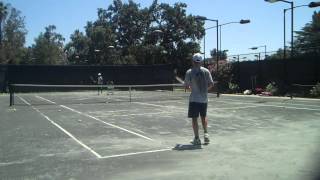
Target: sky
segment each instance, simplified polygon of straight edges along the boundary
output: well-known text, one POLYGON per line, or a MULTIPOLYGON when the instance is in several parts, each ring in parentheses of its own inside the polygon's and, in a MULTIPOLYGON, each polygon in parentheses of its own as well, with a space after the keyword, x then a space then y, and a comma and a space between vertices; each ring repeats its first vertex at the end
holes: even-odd
MULTIPOLYGON (((254 52, 248 48, 256 46, 267 46, 267 51, 275 51, 283 46, 283 9, 290 7, 290 4, 282 2, 270 3, 260 0, 165 0, 159 0, 158 3, 167 3, 171 5, 177 2, 182 2, 187 4, 187 14, 198 15, 204 16, 210 19, 217 19, 220 24, 231 22, 237 22, 243 19, 250 19, 250 24, 241 24, 235 23, 222 26, 221 41, 221 50, 228 50, 228 55, 244 54, 254 52)), ((107 9, 113 0, 2 0, 3 2, 12 4, 11 5, 22 12, 21 16, 25 16, 26 28, 28 32, 26 39, 26 46, 34 45, 34 40, 40 33, 45 31, 45 27, 49 25, 55 25, 57 28, 56 32, 62 34, 68 43, 70 39, 70 35, 77 29, 84 32, 84 27, 88 21, 95 21, 97 18, 97 8, 107 9)), ((320 11, 320 8, 314 8, 303 7, 294 9, 294 31, 300 30, 307 23, 311 22, 311 18, 314 11, 320 11)), ((207 58, 210 55, 209 50, 216 48, 216 29, 211 29, 206 31, 205 52, 207 58)), ((289 46, 290 45, 291 15, 290 10, 286 14, 286 38, 289 46)), ((138 3, 143 7, 151 6, 152 0, 133 0, 138 3)), ((312 1, 304 0, 294 0, 294 6, 309 4, 312 1)), ((205 21, 205 28, 215 26, 215 22, 205 21)), ((262 47, 255 51, 264 52, 264 47, 262 47)), ((203 53, 203 39, 201 39, 201 50, 203 53)))

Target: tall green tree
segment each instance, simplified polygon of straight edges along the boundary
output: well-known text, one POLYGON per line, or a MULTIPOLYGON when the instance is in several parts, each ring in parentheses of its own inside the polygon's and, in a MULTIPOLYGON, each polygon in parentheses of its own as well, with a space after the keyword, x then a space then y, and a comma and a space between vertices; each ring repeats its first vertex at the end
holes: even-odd
MULTIPOLYGON (((115 53, 119 60, 121 59, 120 63, 154 64, 165 63, 169 63, 182 66, 186 64, 191 65, 187 58, 191 54, 200 50, 200 46, 197 42, 204 34, 203 21, 196 21, 194 16, 185 14, 187 5, 183 3, 177 3, 173 6, 164 3, 158 4, 158 0, 154 0, 150 7, 140 8, 140 5, 130 0, 126 4, 119 0, 114 0, 112 4, 106 10, 102 9, 98 9, 98 20, 89 23, 86 27, 86 33, 92 42, 92 44, 97 44, 97 40, 105 39, 103 44, 114 47, 111 52, 111 55, 115 53), (103 31, 107 31, 110 37, 104 38, 103 31), (98 39, 94 37, 100 34, 98 39)), ((106 55, 110 53, 110 49, 98 48, 103 50, 101 54, 104 59, 108 59, 106 55)))
POLYGON ((14 8, 9 5, 6 5, 6 8, 1 8, 0 4, 0 9, 6 9, 6 12, 7 10, 5 17, 2 12, 1 15, 3 17, 1 21, 2 22, 1 39, 0 52, 1 50, 0 61, 1 63, 16 64, 20 63, 20 61, 22 61, 24 54, 25 50, 24 46, 25 42, 25 37, 27 33, 27 31, 25 27, 25 18, 21 16, 21 12, 18 10, 14 8))
MULTIPOLYGON (((106 10, 99 8, 98 11, 98 19, 93 22, 88 22, 85 28, 86 36, 85 34, 86 39, 87 49, 86 56, 89 64, 101 64, 99 65, 108 64, 121 64, 117 58, 116 60, 117 55, 116 48, 116 37, 115 33, 112 28, 112 24, 108 18, 106 10)), ((72 40, 72 43, 77 47, 78 42, 72 40)))
POLYGON ((33 63, 38 64, 48 64, 52 65, 57 64, 65 64, 67 63, 63 46, 63 43, 65 40, 62 35, 56 32, 55 33, 56 28, 57 27, 53 25, 49 25, 49 26, 45 28, 45 32, 40 34, 35 40, 35 44, 32 46, 33 50, 33 63))
POLYGON ((318 12, 314 12, 313 16, 312 17, 312 21, 304 26, 301 31, 297 31, 296 34, 297 34, 295 43, 295 49, 300 53, 316 53, 320 55, 320 11, 318 12))
MULTIPOLYGON (((221 51, 219 50, 218 52, 219 60, 223 60, 227 59, 227 51, 221 51)), ((214 48, 214 49, 210 51, 210 54, 213 60, 216 61, 217 55, 217 49, 214 48)))
POLYGON ((0 47, 1 49, 2 41, 2 36, 3 38, 2 31, 2 25, 8 13, 8 5, 4 4, 1 0, 0 2, 0 47))
POLYGON ((71 38, 71 42, 67 45, 66 49, 72 48, 76 54, 68 57, 71 62, 77 62, 74 57, 87 59, 89 64, 162 64, 167 63, 174 64, 183 71, 191 65, 190 58, 192 53, 200 51, 199 39, 204 35, 204 21, 197 21, 195 17, 191 15, 187 15, 186 10, 187 5, 183 3, 177 3, 172 6, 165 3, 158 4, 158 0, 154 0, 150 7, 141 8, 139 4, 131 0, 124 4, 121 0, 114 0, 112 4, 106 9, 98 9, 98 17, 96 21, 88 22, 85 28, 85 34, 79 35, 73 34, 71 38), (80 47, 86 47, 85 50, 80 50, 80 47))
POLYGON ((186 15, 186 9, 187 5, 184 3, 176 3, 172 6, 165 3, 157 4, 157 1, 154 1, 152 13, 153 19, 152 18, 153 29, 159 29, 162 33, 159 34, 160 39, 159 44, 164 48, 167 53, 167 63, 176 64, 179 68, 185 69, 185 66, 190 66, 189 58, 191 54, 200 51, 200 46, 198 40, 203 37, 204 33, 204 21, 197 21, 195 17, 191 15, 186 15))
POLYGON ((78 30, 76 30, 70 37, 71 41, 65 46, 65 50, 67 54, 67 56, 69 63, 74 64, 88 64, 89 59, 88 61, 89 55, 88 57, 89 49, 89 40, 83 33, 78 30))
POLYGON ((2 30, 3 26, 3 23, 8 13, 8 9, 7 5, 2 2, 0 2, 0 63, 3 64, 1 63, 6 63, 5 60, 6 59, 4 54, 5 50, 3 48, 2 44, 3 34, 2 30))
MULTIPOLYGON (((272 55, 266 57, 266 60, 283 60, 284 56, 284 50, 281 48, 279 48, 274 54, 270 54, 272 55)), ((290 49, 286 49, 286 55, 288 59, 290 55, 290 49)))
POLYGON ((105 19, 110 22, 112 32, 115 36, 114 45, 115 49, 113 51, 120 55, 120 59, 122 59, 122 63, 132 63, 134 64, 139 63, 143 64, 145 59, 144 54, 138 52, 145 51, 151 47, 146 47, 142 45, 145 38, 146 30, 148 21, 147 8, 140 9, 140 5, 136 3, 131 0, 126 4, 119 0, 114 0, 112 5, 109 6, 107 10, 103 10, 105 19))
POLYGON ((3 49, 4 47, 7 63, 12 64, 18 64, 23 58, 25 50, 24 43, 25 45, 25 37, 27 33, 27 31, 25 27, 24 17, 20 16, 21 12, 17 10, 14 8, 12 8, 8 17, 4 25, 4 29, 3 30, 4 34, 3 39, 3 49))

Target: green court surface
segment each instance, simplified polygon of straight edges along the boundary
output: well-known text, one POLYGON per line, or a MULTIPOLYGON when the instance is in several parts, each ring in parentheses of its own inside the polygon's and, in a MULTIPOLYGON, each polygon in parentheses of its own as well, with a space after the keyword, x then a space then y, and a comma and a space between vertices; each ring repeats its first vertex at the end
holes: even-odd
POLYGON ((297 99, 249 96, 238 96, 222 95, 219 99, 211 93, 208 108, 209 131, 211 141, 210 145, 194 146, 190 145, 190 141, 193 137, 191 122, 187 117, 187 111, 188 101, 187 97, 179 99, 167 99, 143 101, 109 101, 121 94, 109 94, 105 93, 99 96, 95 93, 80 92, 76 93, 16 93, 15 98, 15 106, 9 107, 9 95, 3 93, 0 98, 0 179, 110 179, 117 180, 140 179, 226 179, 299 180, 313 180, 319 178, 320 156, 320 100, 297 99), (94 103, 93 99, 100 99, 99 103, 94 103))

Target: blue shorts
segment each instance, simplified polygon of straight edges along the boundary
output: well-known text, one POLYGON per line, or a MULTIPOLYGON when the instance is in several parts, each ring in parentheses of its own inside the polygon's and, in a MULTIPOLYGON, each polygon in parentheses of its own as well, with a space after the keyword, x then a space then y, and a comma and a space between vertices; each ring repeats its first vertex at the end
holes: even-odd
POLYGON ((188 117, 191 118, 198 118, 200 113, 201 118, 202 117, 206 117, 207 109, 207 103, 190 102, 189 101, 188 117))

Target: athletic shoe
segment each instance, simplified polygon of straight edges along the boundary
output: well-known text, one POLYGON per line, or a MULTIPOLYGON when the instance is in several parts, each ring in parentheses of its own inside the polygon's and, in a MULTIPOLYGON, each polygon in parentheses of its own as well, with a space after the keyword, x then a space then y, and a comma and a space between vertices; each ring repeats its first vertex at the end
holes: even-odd
POLYGON ((204 141, 205 143, 209 143, 210 142, 209 135, 210 134, 206 133, 204 135, 204 141))
POLYGON ((194 138, 194 139, 191 143, 194 145, 201 145, 201 140, 198 138, 194 138))

